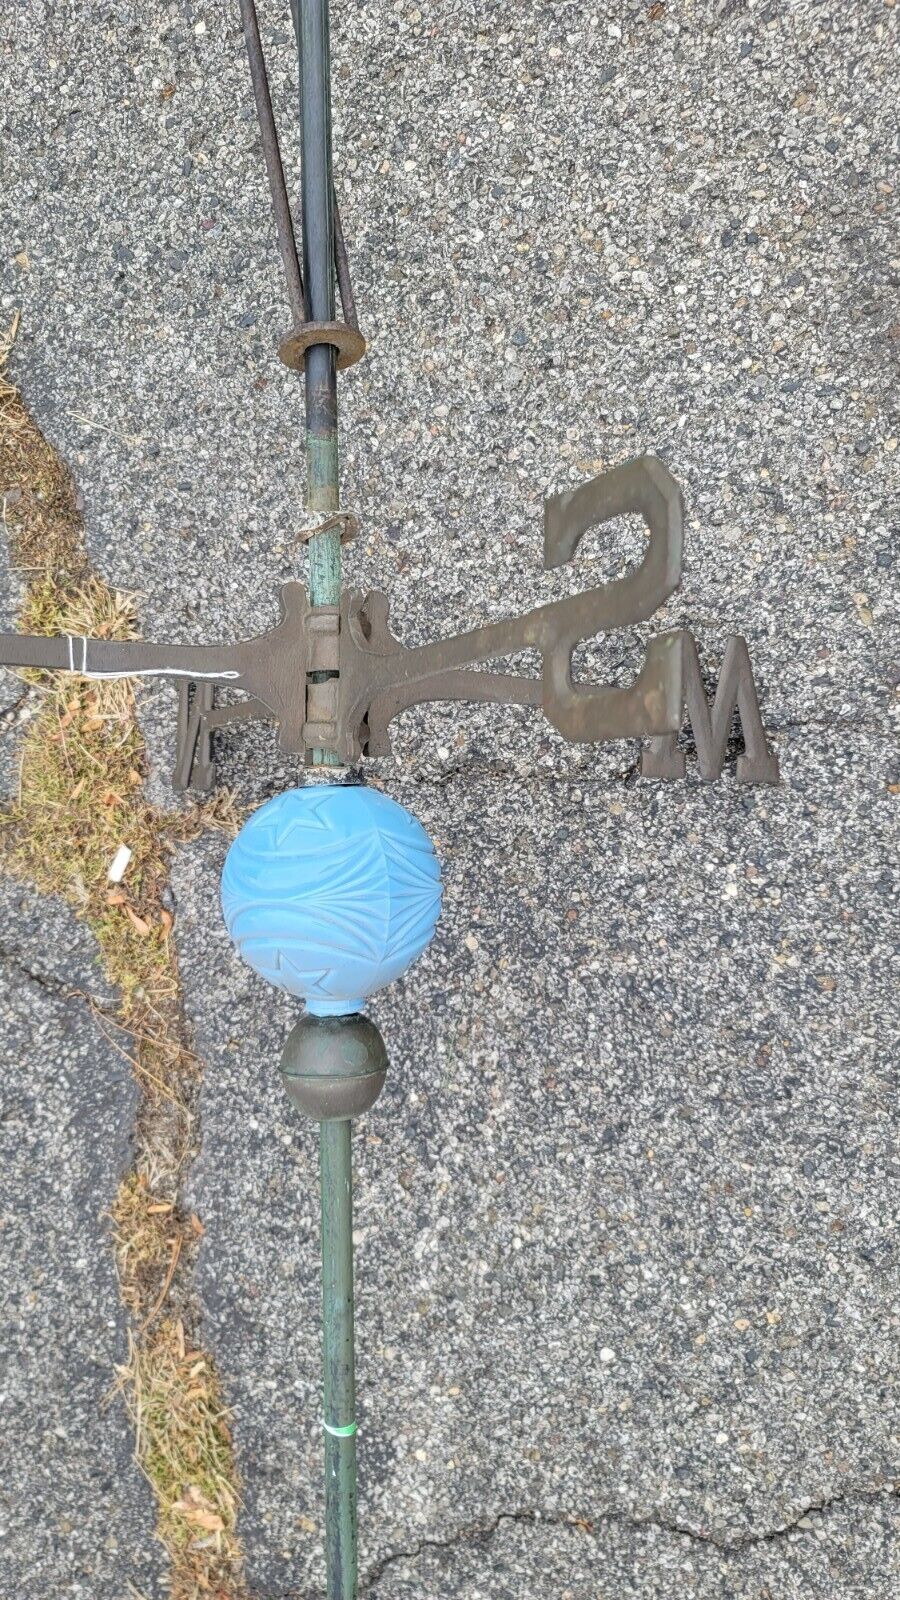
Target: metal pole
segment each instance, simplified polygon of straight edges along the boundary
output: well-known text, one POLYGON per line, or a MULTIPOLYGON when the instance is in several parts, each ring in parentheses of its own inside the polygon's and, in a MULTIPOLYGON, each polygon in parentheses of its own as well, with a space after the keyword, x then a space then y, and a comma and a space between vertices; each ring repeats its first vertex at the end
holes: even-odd
POLYGON ((343 1120, 320 1124, 320 1152, 322 1227, 325 1470, 326 1478, 326 1551, 328 1600, 355 1600, 357 1579, 356 1453, 351 1164, 351 1121, 343 1120))
MULTIPOLYGON (((329 0, 300 0, 299 25, 302 180, 301 212, 303 245, 303 273, 309 318, 313 322, 333 321, 335 315, 334 216, 331 141, 329 0)), ((336 356, 334 345, 316 345, 307 350, 305 365, 306 403, 306 450, 310 522, 339 509, 336 356)), ((314 535, 309 542, 309 587, 311 604, 337 605, 341 597, 341 549, 339 529, 314 535)), ((318 765, 336 764, 336 757, 317 751, 318 765)))
POLYGON ((270 190, 279 247, 286 277, 288 300, 296 324, 306 321, 305 297, 296 247, 293 223, 259 30, 258 18, 254 0, 238 0, 247 51, 264 156, 270 190))
MULTIPOLYGON (((328 1600, 356 1600, 357 1575, 356 1468, 351 1164, 351 1121, 320 1122, 320 1154, 322 1238, 325 1477, 325 1533, 328 1600)), ((310 321, 331 322, 335 317, 334 218, 331 137, 329 0, 301 0, 297 21, 300 68, 303 275, 310 321)), ((305 364, 307 495, 310 522, 339 509, 336 353, 332 344, 309 347, 305 364)), ((309 541, 309 597, 312 605, 337 605, 341 594, 341 546, 339 529, 312 535, 309 541)), ((331 751, 313 751, 314 764, 324 766, 338 764, 331 751)))

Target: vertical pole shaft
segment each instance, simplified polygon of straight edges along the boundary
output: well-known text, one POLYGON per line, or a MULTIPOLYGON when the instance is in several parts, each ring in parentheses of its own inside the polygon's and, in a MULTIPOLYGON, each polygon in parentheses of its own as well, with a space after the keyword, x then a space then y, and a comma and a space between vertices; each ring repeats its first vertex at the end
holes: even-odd
MULTIPOLYGON (((355 1600, 357 1584, 356 1467, 351 1167, 351 1121, 343 1120, 320 1124, 321 1215, 322 1219, 325 1498, 327 1600, 355 1600)), ((310 321, 332 321, 335 315, 334 214, 331 137, 329 0, 300 0, 294 11, 300 62, 303 275, 310 321)), ((320 344, 306 350, 305 371, 307 491, 310 522, 339 509, 339 476, 336 353, 332 345, 320 344)), ((338 605, 341 591, 341 550, 339 529, 312 535, 309 544, 309 592, 312 605, 338 605)), ((315 750, 313 763, 323 766, 338 764, 332 752, 315 750)))
MULTIPOLYGON (((334 197, 332 168, 330 79, 330 42, 328 0, 300 0, 298 20, 301 119, 303 272, 309 318, 315 322, 335 319, 334 237, 334 197)), ((322 344, 309 347, 305 360, 307 481, 310 521, 339 509, 339 480, 336 357, 334 346, 322 344)), ((337 605, 341 597, 341 549, 339 528, 313 536, 309 542, 309 587, 311 604, 337 605)), ((317 765, 337 765, 337 758, 329 752, 315 751, 312 758, 317 765)))
POLYGON ((327 1600, 355 1600, 357 1576, 355 1391, 351 1165, 351 1122, 344 1120, 320 1124, 320 1157, 322 1224, 324 1395, 327 1600))

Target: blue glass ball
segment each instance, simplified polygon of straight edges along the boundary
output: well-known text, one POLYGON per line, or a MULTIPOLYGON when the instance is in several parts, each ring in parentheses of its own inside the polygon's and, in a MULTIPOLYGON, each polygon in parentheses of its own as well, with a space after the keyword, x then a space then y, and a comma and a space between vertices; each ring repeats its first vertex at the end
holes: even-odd
POLYGON ((243 960, 275 986, 305 999, 311 1014, 336 1015, 361 1010, 364 998, 402 974, 429 943, 439 918, 441 897, 440 869, 430 838, 415 817, 386 795, 366 787, 317 784, 280 794, 263 805, 247 821, 228 851, 222 877, 222 905, 227 928, 243 960))

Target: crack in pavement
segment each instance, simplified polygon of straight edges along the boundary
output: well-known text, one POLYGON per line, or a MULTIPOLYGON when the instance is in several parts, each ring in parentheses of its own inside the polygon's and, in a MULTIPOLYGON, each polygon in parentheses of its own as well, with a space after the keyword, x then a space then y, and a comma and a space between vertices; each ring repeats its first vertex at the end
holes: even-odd
POLYGON ((27 684, 17 698, 4 707, 0 708, 0 722, 11 722, 26 701, 30 698, 33 685, 27 684))
MULTIPOLYGON (((637 1516, 611 1510, 589 1518, 580 1519, 568 1513, 546 1513, 528 1509, 499 1513, 485 1525, 464 1527, 443 1539, 424 1539, 410 1549, 390 1552, 375 1565, 360 1585, 360 1596, 371 1593, 392 1566, 405 1562, 413 1562, 429 1551, 446 1551, 466 1545, 486 1545, 504 1525, 555 1526, 596 1539, 598 1527, 616 1525, 637 1533, 652 1528, 710 1546, 725 1554, 738 1554, 760 1545, 776 1541, 798 1530, 807 1516, 825 1512, 840 1505, 870 1503, 880 1498, 900 1496, 900 1481, 890 1480, 881 1484, 845 1489, 809 1502, 789 1522, 755 1533, 747 1533, 731 1539, 659 1515, 637 1516)), ((295 1600, 312 1600, 310 1595, 295 1600)), ((286 1594, 281 1600, 292 1600, 286 1594)))
POLYGON ((0 946, 0 964, 9 968, 26 984, 31 985, 58 1002, 67 1003, 75 1001, 84 1006, 106 1041, 133 1068, 134 1058, 108 1028, 136 1042, 138 1037, 133 1029, 123 1024, 119 1018, 119 1009, 114 1002, 104 1003, 83 989, 30 967, 7 948, 0 946))
POLYGON ((23 980, 36 986, 56 999, 65 1002, 75 998, 83 1003, 92 1011, 106 1017, 115 1017, 116 1009, 114 1005, 105 1005, 75 984, 68 984, 61 979, 31 967, 14 952, 7 947, 0 945, 0 963, 8 967, 23 980))

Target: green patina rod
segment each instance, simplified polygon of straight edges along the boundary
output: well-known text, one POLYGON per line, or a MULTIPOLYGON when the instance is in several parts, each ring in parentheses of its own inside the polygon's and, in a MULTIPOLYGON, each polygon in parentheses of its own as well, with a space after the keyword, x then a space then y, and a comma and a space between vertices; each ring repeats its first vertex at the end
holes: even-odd
POLYGON ((348 1119, 320 1124, 321 1224, 323 1287, 324 1414, 326 1494, 326 1551, 328 1600, 355 1600, 357 1576, 355 1392, 351 1161, 351 1124, 348 1119))

